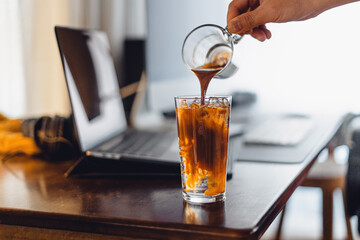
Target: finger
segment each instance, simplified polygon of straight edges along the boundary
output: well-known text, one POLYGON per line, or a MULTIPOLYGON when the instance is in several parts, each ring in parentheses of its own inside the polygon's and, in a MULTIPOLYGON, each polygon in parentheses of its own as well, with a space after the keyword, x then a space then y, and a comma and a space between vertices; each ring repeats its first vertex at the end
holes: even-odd
POLYGON ((242 14, 232 19, 228 24, 228 28, 231 33, 243 34, 253 29, 265 24, 265 23, 269 22, 269 18, 261 6, 252 11, 250 11, 242 14))
POLYGON ((248 0, 233 0, 229 5, 228 9, 227 20, 228 25, 230 21, 234 18, 238 16, 239 16, 239 14, 245 13, 249 9, 249 5, 248 0))
POLYGON ((262 29, 258 28, 255 28, 251 34, 250 35, 258 40, 262 42, 266 40, 267 38, 266 34, 265 33, 262 29))
POLYGON ((259 28, 263 30, 265 34, 267 39, 270 39, 272 35, 271 33, 272 32, 268 30, 265 25, 260 25, 259 28))
POLYGON ((256 9, 259 5, 260 5, 258 0, 249 0, 249 9, 252 10, 256 9))

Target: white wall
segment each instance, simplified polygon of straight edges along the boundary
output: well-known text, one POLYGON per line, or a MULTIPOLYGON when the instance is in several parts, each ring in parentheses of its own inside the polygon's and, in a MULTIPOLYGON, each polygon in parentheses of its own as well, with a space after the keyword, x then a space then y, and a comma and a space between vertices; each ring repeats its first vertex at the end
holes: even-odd
POLYGON ((271 104, 263 107, 280 110, 289 109, 314 112, 326 112, 347 110, 360 111, 360 31, 358 31, 358 23, 360 23, 360 2, 358 2, 327 11, 316 18, 303 22, 297 22, 278 24, 269 24, 268 28, 272 31, 274 37, 263 43, 253 40, 250 36, 243 39, 236 51, 236 57, 239 62, 240 69, 236 77, 225 81, 224 85, 257 91, 262 99, 271 104))
POLYGON ((0 113, 4 113, 13 117, 17 116, 23 113, 25 109, 24 103, 25 99, 24 95, 25 91, 23 87, 24 79, 24 70, 22 50, 19 46, 21 46, 21 33, 20 28, 21 24, 19 16, 20 16, 18 9, 19 7, 19 1, 14 0, 12 1, 0 1, 0 30, 1 34, 0 43, 0 113))
POLYGON ((13 0, 2 0, 0 4, 0 29, 4 34, 0 40, 1 52, 0 62, 1 66, 0 73, 0 112, 10 117, 20 117, 57 114, 66 115, 70 112, 69 102, 61 63, 53 26, 58 25, 82 28, 100 29, 106 31, 109 36, 113 56, 120 74, 122 47, 123 40, 127 36, 134 38, 143 38, 145 34, 145 0, 31 0, 27 1, 13 0))
MULTIPOLYGON (((258 92, 260 97, 272 103, 271 108, 279 109, 294 108, 315 111, 327 111, 340 109, 359 110, 360 104, 360 71, 358 71, 360 63, 360 33, 357 29, 357 25, 360 21, 360 3, 355 3, 330 10, 313 19, 307 21, 282 24, 269 24, 268 28, 274 33, 272 39, 261 43, 247 36, 237 47, 235 60, 239 62, 240 70, 234 78, 225 81, 215 80, 210 85, 209 92, 224 92, 236 89, 249 89, 258 92)), ((0 29, 6 29, 6 39, 2 38, 0 63, 4 66, 0 70, 0 112, 15 117, 24 115, 65 114, 69 112, 69 106, 67 93, 53 28, 54 24, 105 29, 109 35, 117 66, 121 66, 122 40, 127 36, 134 38, 146 36, 145 21, 146 17, 145 8, 146 0, 58 0, 54 1, 40 0, 21 1, 13 0, 1 0, 0 29)))

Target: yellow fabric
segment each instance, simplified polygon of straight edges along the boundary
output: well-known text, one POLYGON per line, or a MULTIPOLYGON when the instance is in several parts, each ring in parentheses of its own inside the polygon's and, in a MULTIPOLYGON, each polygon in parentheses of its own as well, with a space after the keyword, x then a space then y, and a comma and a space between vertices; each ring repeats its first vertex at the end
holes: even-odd
POLYGON ((40 153, 39 149, 36 145, 33 139, 23 136, 21 132, 21 119, 7 119, 4 115, 0 114, 0 154, 10 154, 18 152, 22 152, 26 154, 31 155, 40 153))

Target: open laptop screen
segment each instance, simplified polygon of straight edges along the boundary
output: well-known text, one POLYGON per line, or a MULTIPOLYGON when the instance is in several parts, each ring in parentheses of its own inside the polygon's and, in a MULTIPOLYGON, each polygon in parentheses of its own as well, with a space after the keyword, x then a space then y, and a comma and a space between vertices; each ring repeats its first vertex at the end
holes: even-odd
POLYGON ((127 126, 126 119, 121 98, 113 60, 110 53, 109 42, 106 33, 101 31, 87 30, 79 30, 60 27, 56 27, 55 30, 57 37, 71 103, 81 150, 85 151, 90 149, 107 139, 125 130, 127 126))

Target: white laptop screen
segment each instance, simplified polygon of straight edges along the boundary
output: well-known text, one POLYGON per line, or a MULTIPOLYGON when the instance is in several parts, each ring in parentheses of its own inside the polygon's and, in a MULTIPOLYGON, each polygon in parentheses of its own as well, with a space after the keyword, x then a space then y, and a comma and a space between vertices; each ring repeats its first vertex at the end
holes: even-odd
POLYGON ((65 76, 69 93, 77 132, 81 149, 83 152, 92 148, 109 138, 125 130, 127 126, 123 105, 119 91, 119 87, 113 60, 110 53, 109 42, 106 34, 101 31, 88 31, 57 27, 55 27, 64 68, 65 76))

